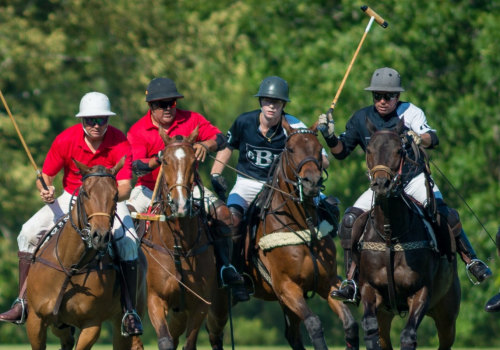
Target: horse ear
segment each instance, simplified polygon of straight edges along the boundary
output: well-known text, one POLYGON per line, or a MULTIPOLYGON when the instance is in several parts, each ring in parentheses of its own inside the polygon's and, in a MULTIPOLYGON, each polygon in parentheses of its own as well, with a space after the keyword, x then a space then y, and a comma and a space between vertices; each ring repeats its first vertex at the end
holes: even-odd
POLYGON ((290 125, 286 119, 286 118, 283 117, 282 120, 282 125, 288 135, 289 135, 293 132, 293 128, 290 125))
POLYGON ((123 156, 120 160, 114 167, 110 169, 112 174, 112 175, 116 175, 121 169, 123 166, 125 162, 126 156, 123 156))
POLYGON ((395 131, 399 134, 397 135, 401 135, 404 131, 405 125, 404 121, 404 117, 402 117, 397 125, 395 131))
POLYGON ((319 121, 316 121, 310 129, 312 131, 317 132, 317 128, 319 121))
POLYGON ((370 134, 374 134, 377 130, 376 126, 372 123, 370 119, 367 116, 366 121, 366 126, 370 134))
POLYGON ((163 141, 165 145, 169 144, 171 142, 172 138, 168 136, 164 128, 160 126, 159 127, 159 134, 163 141))
POLYGON ((71 158, 77 167, 80 171, 79 173, 83 176, 88 173, 90 168, 84 164, 80 162, 73 158, 71 158))
POLYGON ((194 143, 198 136, 199 132, 199 124, 192 132, 188 137, 187 140, 190 143, 194 143))

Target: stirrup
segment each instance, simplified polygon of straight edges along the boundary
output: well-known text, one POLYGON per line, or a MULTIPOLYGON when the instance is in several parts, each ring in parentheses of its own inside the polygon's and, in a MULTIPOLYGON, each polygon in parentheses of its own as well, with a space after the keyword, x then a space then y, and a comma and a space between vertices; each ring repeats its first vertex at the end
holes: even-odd
POLYGON ((13 322, 13 323, 18 325, 22 325, 26 322, 27 316, 27 308, 26 301, 25 299, 17 298, 16 298, 12 304, 11 306, 11 310, 17 303, 20 303, 21 305, 22 311, 21 318, 18 320, 13 322))
POLYGON ((354 291, 353 298, 344 300, 345 303, 352 303, 356 304, 359 302, 355 299, 357 299, 358 291, 357 283, 352 279, 346 279, 341 282, 340 289, 344 289, 342 288, 349 286, 347 285, 352 285, 354 289, 354 291))
MULTIPOLYGON (((227 287, 232 285, 228 284, 227 284, 223 277, 223 272, 227 269, 231 269, 237 274, 241 276, 236 269, 232 264, 228 264, 230 265, 223 265, 220 270, 220 278, 222 283, 222 287, 227 287)), ((240 284, 243 284, 243 281, 241 281, 242 283, 240 284)))
POLYGON ((125 312, 122 318, 121 327, 121 334, 123 337, 127 337, 131 336, 130 334, 125 331, 125 327, 124 325, 126 318, 130 315, 134 316, 134 318, 136 318, 140 321, 138 322, 142 322, 140 317, 137 313, 135 309, 134 310, 128 311, 129 310, 125 311, 125 312))
POLYGON ((473 285, 478 285, 482 283, 487 277, 481 281, 479 281, 476 277, 470 270, 474 265, 481 263, 485 265, 487 269, 489 269, 488 265, 482 261, 476 258, 477 259, 472 259, 471 262, 466 265, 466 270, 467 276, 470 281, 473 285), (474 276, 474 279, 470 276, 474 276))

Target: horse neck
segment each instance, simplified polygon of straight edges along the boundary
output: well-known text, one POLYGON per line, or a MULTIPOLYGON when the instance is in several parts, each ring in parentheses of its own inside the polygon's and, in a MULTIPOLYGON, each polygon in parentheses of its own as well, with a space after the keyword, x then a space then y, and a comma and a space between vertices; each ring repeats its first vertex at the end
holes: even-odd
POLYGON ((375 204, 374 208, 377 227, 378 226, 382 228, 386 225, 390 225, 392 231, 405 232, 410 224, 409 215, 410 211, 407 205, 401 196, 386 197, 377 197, 375 200, 375 204))
POLYGON ((173 249, 175 245, 181 247, 185 250, 191 249, 199 240, 199 225, 197 216, 193 216, 191 217, 185 217, 172 219, 165 223, 159 233, 161 241, 173 249))
MULTIPOLYGON (((68 220, 61 231, 60 230, 59 236, 55 237, 56 246, 58 259, 61 261, 64 266, 70 266, 79 262, 85 252, 85 243, 82 239, 80 235, 76 231, 71 224, 70 220, 68 220)), ((78 225, 78 215, 75 206, 70 213, 75 224, 78 225)))

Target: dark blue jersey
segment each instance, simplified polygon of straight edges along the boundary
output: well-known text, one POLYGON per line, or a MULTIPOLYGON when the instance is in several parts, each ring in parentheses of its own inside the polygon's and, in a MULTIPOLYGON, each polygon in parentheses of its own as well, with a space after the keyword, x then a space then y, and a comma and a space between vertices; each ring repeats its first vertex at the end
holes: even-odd
MULTIPOLYGON (((265 181, 267 180, 269 170, 273 162, 282 152, 284 148, 287 136, 280 122, 269 130, 266 136, 263 136, 259 129, 260 123, 259 121, 260 109, 241 114, 235 121, 228 132, 228 147, 239 152, 238 162, 236 168, 244 174, 246 174, 258 180, 265 181)), ((296 118, 290 115, 285 114, 286 119, 292 128, 305 128, 305 125, 296 118)))

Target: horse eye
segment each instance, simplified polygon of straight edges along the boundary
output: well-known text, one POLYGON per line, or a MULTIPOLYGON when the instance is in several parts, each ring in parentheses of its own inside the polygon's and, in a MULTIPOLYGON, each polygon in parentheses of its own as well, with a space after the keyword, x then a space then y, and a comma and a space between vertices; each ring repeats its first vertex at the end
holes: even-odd
POLYGON ((290 148, 287 147, 285 148, 288 152, 293 153, 294 153, 294 150, 290 148))

